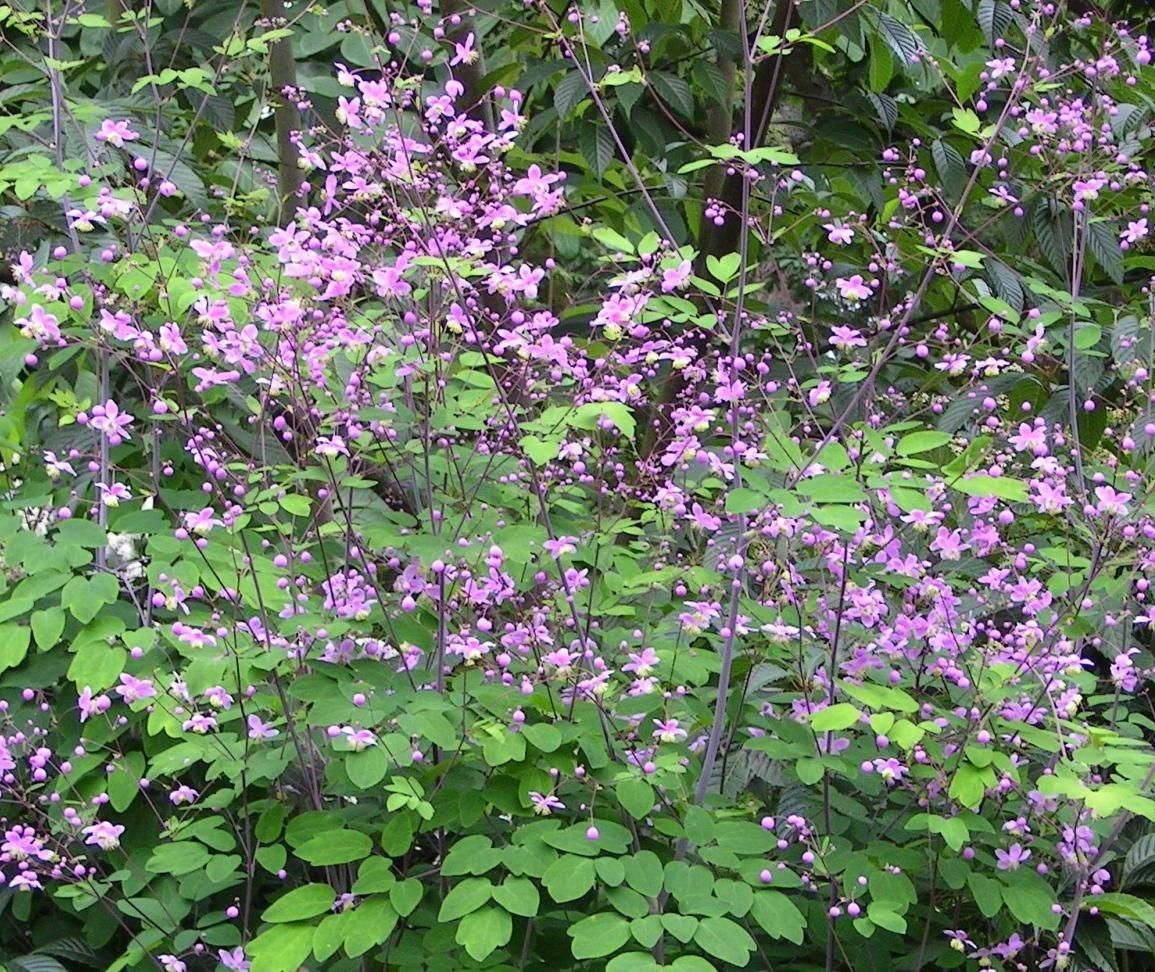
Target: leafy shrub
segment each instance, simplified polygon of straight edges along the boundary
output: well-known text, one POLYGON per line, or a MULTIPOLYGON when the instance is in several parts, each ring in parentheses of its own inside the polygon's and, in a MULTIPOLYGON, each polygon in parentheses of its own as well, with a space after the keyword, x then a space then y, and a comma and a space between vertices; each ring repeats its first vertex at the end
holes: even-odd
MULTIPOLYGON (((743 226, 737 252, 710 252, 679 235, 633 156, 612 171, 637 180, 647 213, 589 222, 567 270, 542 247, 546 232, 573 229, 572 203, 613 160, 568 173, 519 146, 530 120, 524 91, 493 84, 490 125, 460 79, 475 47, 437 24, 397 24, 376 71, 337 65, 339 128, 315 127, 295 140, 307 177, 283 227, 252 226, 253 207, 192 198, 130 110, 92 121, 81 158, 22 162, 28 197, 65 206, 61 237, 17 259, 4 340, 2 682, 0 901, 15 920, 2 932, 10 970, 111 969, 603 968, 1114 968, 1153 945, 1155 913, 1145 895, 1155 850, 1134 820, 1155 820, 1145 638, 1155 533, 1149 487, 1153 339, 1146 277, 1150 79, 1147 39, 1036 7, 981 2, 968 32, 991 35, 962 68, 880 6, 867 8, 890 60, 935 89, 918 105, 875 91, 884 108, 947 118, 938 138, 879 146, 860 182, 824 144, 757 146, 752 129, 682 165, 741 182, 737 214, 711 196, 699 217, 743 226), (588 266, 576 313, 552 288, 588 266)), ((611 33, 576 13, 560 25, 592 111, 636 80, 588 73, 611 33)), ((764 63, 833 54, 834 29, 751 38, 764 63)))

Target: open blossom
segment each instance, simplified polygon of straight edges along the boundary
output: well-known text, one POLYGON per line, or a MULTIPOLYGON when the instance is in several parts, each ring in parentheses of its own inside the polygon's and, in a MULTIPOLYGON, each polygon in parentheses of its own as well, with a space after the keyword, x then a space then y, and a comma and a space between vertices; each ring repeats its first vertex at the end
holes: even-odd
POLYGON ((79 695, 78 706, 80 713, 80 722, 84 723, 90 718, 104 713, 111 705, 111 699, 105 694, 94 696, 91 687, 86 685, 79 695))
POLYGON ((106 435, 111 445, 118 445, 130 437, 128 427, 134 421, 132 416, 121 411, 118 405, 113 401, 109 400, 102 405, 93 406, 88 422, 91 427, 106 435))
POLYGON ((855 301, 866 300, 871 296, 872 291, 860 274, 856 274, 848 278, 836 278, 836 283, 841 297, 847 300, 855 301))
POLYGON ((169 801, 175 806, 179 806, 192 803, 198 799, 199 795, 198 791, 186 785, 182 785, 169 792, 169 801))
POLYGON ((359 752, 376 745, 378 741, 374 734, 369 729, 358 729, 348 726, 340 727, 340 734, 344 735, 351 751, 359 752))
POLYGON ((279 735, 279 731, 263 721, 259 716, 252 714, 247 717, 248 737, 253 740, 271 739, 279 735))
POLYGON ((668 719, 666 720, 652 720, 655 727, 652 736, 661 742, 674 743, 687 739, 687 732, 681 728, 677 719, 668 719))
POLYGON ((126 702, 131 703, 143 699, 154 698, 158 694, 151 680, 147 679, 139 679, 129 674, 125 673, 118 676, 121 683, 114 691, 126 702))
POLYGON ((207 535, 215 527, 223 526, 223 522, 215 516, 215 511, 211 508, 205 508, 198 512, 191 512, 183 514, 184 527, 188 532, 202 536, 207 535))
POLYGON ((1145 217, 1135 221, 1130 221, 1126 229, 1121 235, 1121 242, 1125 243, 1129 245, 1136 243, 1145 238, 1149 232, 1148 221, 1145 217))
POLYGON ((689 260, 682 260, 676 267, 664 270, 662 276, 661 287, 662 293, 669 293, 682 287, 689 279, 692 273, 692 266, 689 260))
POLYGON ((250 961, 245 957, 245 953, 243 947, 239 946, 229 951, 222 949, 218 950, 218 957, 221 964, 232 972, 248 972, 251 966, 250 961))
POLYGON ((85 843, 106 850, 114 849, 120 845, 119 837, 126 830, 124 826, 105 821, 101 821, 83 828, 82 832, 85 836, 85 843))
POLYGON ((865 347, 868 343, 859 330, 846 326, 836 326, 831 329, 830 344, 835 348, 849 354, 855 347, 865 347))
POLYGON ((41 304, 33 304, 27 317, 16 318, 14 322, 19 328, 22 335, 43 344, 60 341, 61 335, 58 318, 47 312, 41 304))
POLYGON ((828 223, 823 226, 828 232, 828 240, 832 243, 839 245, 848 245, 853 241, 854 235, 854 230, 848 226, 840 226, 832 223, 828 223))
POLYGON ((117 120, 107 119, 102 122, 100 127, 94 135, 96 140, 118 148, 123 147, 126 142, 138 140, 141 136, 132 130, 130 122, 122 119, 117 120))
POLYGON ((58 459, 55 453, 51 451, 45 451, 43 455, 45 466, 45 471, 49 478, 55 481, 64 473, 74 477, 77 475, 75 470, 69 462, 58 459))
POLYGON ((1023 848, 1021 844, 1016 842, 1006 851, 995 849, 998 870, 1012 871, 1017 870, 1021 864, 1031 857, 1031 852, 1023 848))
POLYGON ((1094 491, 1098 501, 1096 508, 1101 514, 1109 515, 1125 516, 1128 512, 1127 504, 1132 498, 1131 494, 1117 491, 1111 486, 1097 486, 1094 491))
POLYGON ((565 805, 562 801, 552 794, 542 794, 532 790, 529 794, 534 813, 540 815, 549 815, 555 810, 565 809, 565 805))

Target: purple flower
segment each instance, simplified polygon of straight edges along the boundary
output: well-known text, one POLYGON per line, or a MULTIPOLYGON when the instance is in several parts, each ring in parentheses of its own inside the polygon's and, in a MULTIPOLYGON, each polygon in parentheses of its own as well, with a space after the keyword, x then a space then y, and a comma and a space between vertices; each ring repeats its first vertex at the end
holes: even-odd
POLYGON ((1018 869, 1022 863, 1031 857, 1031 852, 1023 848, 1021 844, 1016 842, 1006 851, 995 849, 998 870, 1013 871, 1018 869))
POLYGON ((549 815, 555 810, 565 809, 565 805, 562 801, 552 794, 548 794, 544 795, 532 790, 529 794, 534 813, 538 815, 549 815))
POLYGON ((97 405, 93 407, 91 416, 88 421, 90 426, 106 435, 111 445, 118 445, 130 437, 127 427, 133 422, 133 417, 122 412, 114 401, 109 400, 102 405, 97 405))
POLYGON ((126 120, 117 120, 107 119, 102 122, 100 127, 94 135, 96 140, 118 148, 123 147, 125 142, 137 140, 140 136, 130 128, 130 123, 126 120))
POLYGON ((836 283, 841 297, 847 300, 855 301, 866 300, 871 296, 872 291, 860 274, 856 274, 848 278, 836 278, 836 283))
POLYGON ((105 821, 101 821, 83 828, 82 832, 85 836, 85 843, 106 850, 114 849, 120 845, 119 837, 126 830, 124 826, 105 821))

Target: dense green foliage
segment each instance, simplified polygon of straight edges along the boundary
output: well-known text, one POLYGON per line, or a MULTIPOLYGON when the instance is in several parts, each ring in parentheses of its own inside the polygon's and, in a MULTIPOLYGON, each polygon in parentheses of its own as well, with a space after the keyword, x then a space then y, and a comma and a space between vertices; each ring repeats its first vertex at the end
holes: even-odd
POLYGON ((9 972, 146 969, 365 970, 1055 969, 1140 970, 1155 960, 1155 712, 1151 711, 1150 584, 1155 568, 1155 336, 1150 253, 1155 52, 1133 8, 1002 0, 603 0, 595 6, 501 2, 394 7, 358 0, 321 7, 114 0, 102 10, 67 1, 0 6, 0 207, 12 279, 0 286, 0 967, 9 972))

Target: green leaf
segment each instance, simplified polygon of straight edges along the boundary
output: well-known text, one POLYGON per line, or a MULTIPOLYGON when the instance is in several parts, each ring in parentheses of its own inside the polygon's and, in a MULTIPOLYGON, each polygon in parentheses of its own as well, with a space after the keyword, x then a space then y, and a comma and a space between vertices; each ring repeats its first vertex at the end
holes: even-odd
POLYGON ((659 71, 649 72, 648 78, 657 96, 678 114, 687 119, 693 119, 695 112, 693 95, 689 85, 682 79, 672 74, 659 71))
POLYGON ((585 918, 569 928, 567 932, 573 940, 571 946, 573 955, 577 959, 599 958, 611 954, 623 946, 630 939, 630 924, 620 915, 608 913, 598 913, 585 918))
POLYGON ((438 914, 438 921, 447 922, 456 920, 477 910, 490 901, 493 895, 493 884, 486 878, 469 878, 454 886, 445 897, 438 914))
POLYGON ((1155 930, 1155 907, 1147 901, 1133 895, 1121 893, 1107 893, 1102 895, 1097 895, 1087 900, 1084 907, 1089 908, 1096 907, 1100 912, 1134 920, 1155 930))
POLYGON ((344 949, 349 957, 354 958, 385 942, 392 933, 398 922, 398 916, 389 899, 382 895, 375 895, 365 900, 349 915, 344 927, 344 949))
POLYGON ((389 891, 389 901, 400 916, 406 917, 414 911, 423 897, 424 887, 420 881, 415 879, 410 879, 396 883, 389 891))
POLYGON ((650 898, 656 898, 662 890, 664 873, 661 861, 653 851, 643 850, 636 854, 623 859, 626 881, 629 887, 650 898))
POLYGON ((68 670, 68 677, 79 690, 87 686, 98 692, 114 684, 123 671, 128 656, 124 648, 118 645, 109 645, 105 640, 91 640, 83 643, 78 647, 68 670))
POLYGON ((476 962, 483 961, 497 949, 507 944, 512 937, 512 921, 510 915, 499 907, 486 907, 467 915, 462 919, 457 929, 456 940, 476 962))
POLYGON ((813 715, 810 720, 812 729, 817 732, 840 731, 855 725, 860 721, 862 714, 859 709, 848 703, 837 703, 821 710, 813 715))
POLYGON ((346 829, 326 831, 309 839, 295 850, 295 856, 315 866, 323 866, 349 863, 367 858, 372 850, 372 840, 364 833, 346 829))
POLYGON ((552 863, 545 871, 542 877, 542 882, 551 897, 558 903, 572 901, 582 897, 592 888, 595 882, 595 867, 592 860, 574 855, 564 855, 552 863))
POLYGON ((963 763, 956 771, 950 785, 949 796, 963 806, 972 809, 977 808, 983 799, 986 787, 983 777, 979 769, 967 763, 963 763))
POLYGON ((32 634, 40 651, 47 651, 57 646, 65 626, 65 614, 62 608, 55 607, 34 612, 30 618, 32 634))
MULTIPOLYGON (((523 725, 521 731, 529 743, 541 752, 548 753, 556 751, 562 743, 562 734, 557 727, 549 723, 536 723, 523 725)), ((507 547, 507 557, 509 556, 507 547)))
POLYGON ((649 953, 641 952, 631 952, 616 956, 606 965, 606 972, 660 972, 660 968, 649 953))
POLYGON ((392 869, 392 862, 388 859, 379 856, 365 859, 358 868, 358 876, 351 889, 352 893, 359 895, 364 895, 381 892, 387 892, 397 883, 397 879, 392 869))
POLYGON ((879 33, 897 56, 906 64, 914 64, 918 60, 921 46, 917 37, 909 27, 885 13, 879 12, 879 33))
POLYGON ((905 918, 888 906, 888 902, 871 901, 868 906, 867 913, 871 921, 878 926, 899 935, 905 934, 907 927, 907 922, 905 918))
MULTIPOLYGON (((1020 921, 1043 928, 1052 929, 1057 927, 1060 917, 1051 910, 1056 901, 1056 892, 1044 879, 1031 871, 1020 870, 1013 872, 1000 872, 1000 877, 1007 886, 1003 895, 1008 910, 1020 921)), ((1099 905, 1098 896, 1095 896, 1095 904, 1099 905)), ((1150 905, 1145 906, 1155 914, 1150 905)))
POLYGON ((93 620, 105 606, 116 601, 119 596, 119 583, 112 574, 99 573, 90 578, 75 577, 66 584, 62 592, 61 600, 75 618, 85 624, 93 620))
POLYGON ((472 834, 462 838, 453 845, 446 856, 441 869, 441 875, 449 877, 468 875, 482 875, 495 867, 501 862, 502 852, 493 847, 491 839, 483 835, 472 834))
POLYGON ((756 949, 756 943, 746 930, 732 920, 724 917, 706 917, 701 919, 693 941, 707 953, 727 963, 745 968, 749 960, 750 954, 756 949))
POLYGON ((662 924, 666 931, 683 944, 689 943, 693 938, 700 920, 693 916, 686 916, 670 913, 663 913, 661 917, 662 924))
POLYGON ((351 783, 360 789, 365 790, 373 788, 384 779, 390 768, 388 755, 383 747, 373 746, 359 752, 352 752, 344 757, 345 769, 351 783))
POLYGON ((29 627, 17 624, 2 624, 0 628, 0 672, 16 667, 22 663, 27 655, 31 639, 32 631, 29 627))
POLYGON ((954 489, 966 495, 984 498, 993 497, 1015 502, 1026 502, 1029 496, 1026 484, 1020 480, 981 474, 953 480, 949 485, 954 489))
POLYGON ((630 778, 616 784, 615 791, 622 808, 636 820, 642 820, 651 813, 655 804, 655 796, 652 786, 644 780, 636 778, 630 778))
POLYGON ((580 71, 574 70, 567 74, 559 81, 554 90, 554 99, 553 103, 559 118, 564 121, 568 119, 574 108, 589 95, 589 89, 584 77, 580 71))
POLYGON ((953 437, 950 433, 938 431, 917 431, 906 435, 896 444, 895 453, 900 456, 914 455, 934 450, 950 443, 953 437))
POLYGON ((659 916, 655 914, 650 914, 630 921, 630 933, 634 940, 645 948, 652 949, 663 934, 663 927, 659 916))
POLYGON ((773 938, 784 938, 799 946, 803 941, 806 924, 803 914, 790 898, 778 891, 770 890, 760 890, 755 893, 750 915, 765 932, 773 938))
POLYGON ((290 922, 314 917, 330 911, 337 893, 329 885, 317 884, 308 884, 291 891, 274 902, 262 913, 262 920, 273 923, 290 922))
POLYGON ((529 878, 505 877, 501 885, 494 887, 492 892, 493 900, 514 915, 530 918, 537 917, 540 905, 540 895, 535 884, 529 878))
POLYGON ((713 839, 715 831, 714 819, 710 812, 696 805, 691 805, 686 810, 683 822, 687 838, 695 844, 701 846, 713 839))
POLYGON ((723 283, 727 283, 737 275, 742 260, 738 253, 729 253, 720 258, 713 255, 707 255, 706 265, 708 270, 714 278, 723 283))
POLYGON ((624 403, 608 401, 588 403, 578 407, 566 420, 566 424, 572 427, 592 430, 598 428, 602 418, 609 420, 625 437, 633 437, 636 430, 636 420, 628 407, 624 403))
POLYGON ((278 925, 259 935, 248 944, 245 951, 251 960, 251 972, 297 972, 313 951, 314 927, 306 922, 298 925, 288 924, 278 925))
POLYGON ((812 786, 822 779, 825 773, 825 769, 821 760, 815 757, 807 756, 798 759, 795 764, 795 770, 800 782, 807 786, 812 786))
POLYGON ((967 882, 976 903, 983 915, 988 918, 994 918, 1002 909, 1003 903, 1002 886, 999 882, 976 872, 971 872, 967 878, 967 882))
POLYGON ((181 875, 202 869, 208 861, 210 855, 208 849, 197 841, 181 841, 168 844, 162 844, 154 850, 145 865, 145 869, 148 873, 181 875))
POLYGON ((671 968, 683 972, 716 972, 716 966, 701 956, 691 955, 686 955, 680 957, 673 962, 671 968))
POLYGON ((579 144, 582 155, 596 175, 600 180, 614 158, 615 146, 613 138, 608 128, 600 123, 584 125, 579 132, 579 144))
POLYGON ((850 477, 833 474, 822 474, 802 479, 795 488, 797 492, 809 497, 814 501, 820 503, 854 503, 865 502, 868 498, 865 492, 857 481, 850 477))

